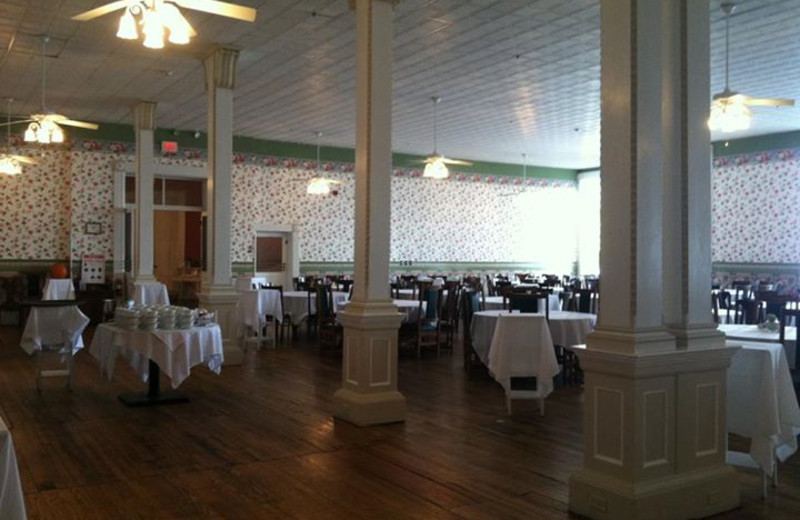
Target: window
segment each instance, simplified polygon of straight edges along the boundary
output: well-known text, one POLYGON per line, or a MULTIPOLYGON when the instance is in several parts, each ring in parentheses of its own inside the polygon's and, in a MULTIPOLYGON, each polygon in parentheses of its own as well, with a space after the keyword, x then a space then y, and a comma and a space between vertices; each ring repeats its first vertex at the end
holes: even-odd
POLYGON ((284 271, 283 254, 283 237, 275 237, 265 236, 256 238, 256 272, 262 273, 273 272, 280 272, 284 271))
POLYGON ((601 180, 599 171, 581 173, 578 177, 579 217, 579 264, 580 274, 590 274, 599 275, 600 234, 601 230, 600 220, 601 200, 601 180))

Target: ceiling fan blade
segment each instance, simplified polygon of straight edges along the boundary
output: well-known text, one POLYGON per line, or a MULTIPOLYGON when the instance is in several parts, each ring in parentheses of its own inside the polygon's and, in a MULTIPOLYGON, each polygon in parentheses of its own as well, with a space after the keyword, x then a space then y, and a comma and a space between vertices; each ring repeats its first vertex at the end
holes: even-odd
POLYGON ((746 104, 750 106, 795 106, 795 101, 791 99, 773 98, 746 98, 746 104))
POLYGON ((217 0, 173 0, 178 6, 186 8, 232 18, 250 22, 254 22, 256 18, 257 10, 252 8, 217 0))
POLYGON ((19 162, 27 164, 37 164, 37 161, 31 158, 23 156, 15 155, 11 155, 11 157, 19 162))
POLYGON ((72 17, 72 20, 81 21, 87 21, 126 7, 130 3, 129 0, 117 0, 119 1, 112 2, 102 6, 79 14, 72 17))
POLYGON ((34 119, 30 119, 26 120, 23 120, 7 122, 0 123, 0 127, 11 126, 11 125, 20 124, 24 124, 29 123, 34 121, 34 119))
POLYGON ((97 130, 100 126, 98 124, 73 120, 65 119, 63 120, 59 120, 58 124, 70 126, 75 127, 84 128, 93 130, 97 130))
POLYGON ((472 163, 467 161, 454 159, 444 158, 442 158, 442 161, 446 164, 456 165, 471 166, 474 164, 472 163))
POLYGON ((324 182, 328 184, 340 184, 343 182, 335 179, 318 177, 317 180, 321 182, 324 182))

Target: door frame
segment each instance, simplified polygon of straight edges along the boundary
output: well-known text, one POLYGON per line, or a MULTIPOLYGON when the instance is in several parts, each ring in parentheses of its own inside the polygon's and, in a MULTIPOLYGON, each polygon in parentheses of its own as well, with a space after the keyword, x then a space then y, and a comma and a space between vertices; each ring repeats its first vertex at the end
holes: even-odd
POLYGON ((295 225, 290 225, 264 222, 254 224, 252 240, 253 254, 252 262, 254 274, 256 267, 256 258, 255 241, 258 236, 282 236, 285 241, 285 246, 284 251, 286 268, 282 285, 293 290, 293 279, 299 276, 300 272, 299 265, 299 249, 300 235, 299 228, 295 225))

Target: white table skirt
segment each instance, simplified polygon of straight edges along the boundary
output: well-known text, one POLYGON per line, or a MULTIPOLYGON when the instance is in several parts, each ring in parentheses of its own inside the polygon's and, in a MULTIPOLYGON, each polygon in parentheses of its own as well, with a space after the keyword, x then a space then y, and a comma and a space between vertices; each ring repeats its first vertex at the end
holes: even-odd
POLYGON ((20 347, 30 355, 41 349, 43 345, 51 345, 69 341, 73 355, 84 346, 81 335, 84 329, 89 323, 89 318, 80 311, 76 305, 54 307, 40 307, 32 306, 20 341, 20 347))
POLYGON ((137 305, 169 305, 170 303, 167 289, 165 284, 158 282, 140 282, 134 284, 134 300, 137 305))
MULTIPOLYGON (((294 324, 302 323, 308 317, 309 311, 309 304, 308 300, 309 296, 306 291, 286 291, 283 295, 283 303, 285 307, 285 312, 291 316, 294 324)), ((341 304, 349 299, 349 293, 338 291, 332 291, 333 313, 338 312, 341 304)), ((310 305, 310 311, 312 315, 316 315, 316 293, 312 292, 310 296, 311 300, 310 305)))
MULTIPOLYGON (((596 315, 583 313, 564 311, 551 311, 550 316, 549 328, 552 344, 568 347, 585 343, 587 334, 594 328, 596 321, 596 315)), ((511 314, 506 310, 490 310, 476 313, 473 319, 472 332, 473 347, 480 358, 485 364, 488 357, 489 347, 494 329, 496 320, 498 316, 511 314)), ((544 317, 544 314, 536 313, 531 315, 544 317)))
POLYGON ((73 281, 70 279, 53 279, 51 278, 46 281, 43 291, 42 300, 75 300, 75 293, 73 281))
MULTIPOLYGON (((747 342, 770 343, 779 344, 779 332, 774 332, 759 328, 757 325, 735 324, 720 324, 718 329, 723 332, 728 340, 734 340, 747 342)), ((785 352, 788 364, 790 368, 794 368, 796 361, 796 347, 797 327, 786 327, 786 344, 785 352)))
POLYGON ((266 277, 243 277, 241 276, 234 279, 234 286, 237 291, 252 290, 254 283, 257 287, 255 288, 260 288, 260 285, 266 285, 266 277))
POLYGON ((273 316, 277 321, 281 322, 283 317, 283 310, 280 297, 280 292, 276 290, 261 289, 257 290, 244 290, 240 292, 238 304, 238 319, 240 326, 245 329, 258 332, 267 324, 266 317, 268 315, 273 316))
POLYGON ((97 327, 89 352, 99 360, 101 371, 108 379, 112 378, 117 355, 122 355, 139 375, 143 382, 147 382, 149 374, 149 359, 155 361, 161 370, 170 377, 173 390, 178 387, 189 375, 192 367, 201 364, 206 364, 211 371, 219 374, 224 360, 222 338, 220 327, 216 324, 206 327, 196 327, 184 330, 130 331, 108 324, 102 324, 97 327))
POLYGON ((0 519, 5 520, 27 520, 24 499, 12 437, 10 432, 0 417, 0 519))
POLYGON ((532 314, 506 313, 495 317, 495 325, 488 353, 487 366, 491 374, 507 393, 512 392, 511 377, 537 377, 537 384, 535 394, 542 400, 553 391, 553 377, 557 375, 559 370, 546 320, 543 316, 532 314))
POLYGON ((784 350, 779 344, 757 343, 742 343, 738 341, 728 341, 729 345, 743 346, 734 356, 727 374, 727 417, 728 431, 751 439, 750 456, 766 474, 773 475, 776 460, 783 461, 797 451, 797 436, 800 432, 800 412, 784 350))
MULTIPOLYGON (((503 310, 503 296, 486 296, 484 302, 484 310, 503 310)), ((561 308, 558 294, 550 294, 548 298, 549 308, 550 311, 559 311, 561 308)))
MULTIPOLYGON (((400 313, 404 314, 404 322, 416 322, 418 317, 419 309, 419 300, 414 300, 396 299, 392 302, 400 313)), ((339 304, 339 310, 345 310, 350 302, 348 301, 344 301, 339 304)), ((422 302, 422 311, 425 312, 427 308, 426 302, 422 302)))

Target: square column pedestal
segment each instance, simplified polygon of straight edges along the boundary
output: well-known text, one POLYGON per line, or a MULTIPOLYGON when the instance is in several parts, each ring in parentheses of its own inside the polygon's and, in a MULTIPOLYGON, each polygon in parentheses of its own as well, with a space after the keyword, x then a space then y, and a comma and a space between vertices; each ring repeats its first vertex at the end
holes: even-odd
POLYGON ((213 287, 207 292, 198 294, 199 306, 207 310, 215 313, 215 321, 220 325, 223 341, 224 365, 241 365, 243 360, 243 352, 238 343, 237 333, 238 321, 237 314, 238 294, 231 286, 213 287))
MULTIPOLYGON (((593 519, 650 519, 673 520, 705 517, 738 507, 740 499, 738 481, 733 469, 725 464, 727 446, 726 417, 726 372, 736 348, 680 350, 642 355, 588 349, 578 353, 585 375, 584 430, 584 464, 582 469, 570 477, 569 510, 593 519)), ((603 344, 604 334, 598 331, 590 344, 603 344)), ((618 342, 619 335, 605 333, 611 343, 618 342)))
POLYGON ((334 417, 360 426, 365 426, 405 421, 406 400, 397 388, 398 330, 403 318, 389 299, 385 300, 352 301, 345 310, 337 314, 344 327, 342 388, 334 394, 334 417))

